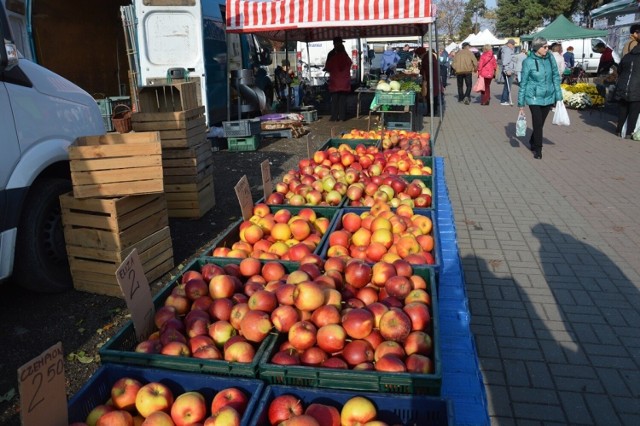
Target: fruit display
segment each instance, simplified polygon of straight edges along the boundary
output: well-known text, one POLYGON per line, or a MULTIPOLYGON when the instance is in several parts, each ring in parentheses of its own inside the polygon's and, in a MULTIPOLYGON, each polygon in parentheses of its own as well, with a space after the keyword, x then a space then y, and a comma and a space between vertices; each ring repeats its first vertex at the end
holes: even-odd
POLYGON ((410 205, 402 204, 393 210, 389 205, 382 202, 376 202, 369 210, 351 209, 345 209, 341 213, 335 227, 330 230, 326 243, 323 247, 321 255, 329 258, 358 259, 371 263, 381 261, 389 263, 402 259, 413 265, 436 265, 435 233, 433 229, 433 222, 428 211, 423 210, 416 212, 410 205))
POLYGON ((100 368, 91 379, 70 401, 68 410, 70 423, 77 426, 130 426, 137 425, 160 426, 184 426, 198 424, 209 426, 229 426, 245 424, 253 413, 259 399, 259 394, 264 387, 263 383, 254 379, 230 379, 213 376, 207 376, 127 366, 109 365, 100 368))
POLYGON ((252 258, 268 260, 278 259, 296 262, 308 255, 319 251, 319 247, 336 213, 335 209, 314 209, 302 207, 288 207, 270 206, 264 203, 259 203, 253 206, 253 215, 247 220, 242 220, 226 234, 214 243, 208 254, 214 257, 227 258, 252 258))
POLYGON ((427 132, 419 132, 407 130, 385 130, 381 136, 381 146, 383 150, 387 150, 396 147, 407 151, 415 157, 427 157, 432 155, 432 152, 430 140, 430 134, 427 132))
POLYGON ((376 203, 382 203, 387 204, 391 207, 396 208, 401 205, 408 205, 409 207, 424 208, 432 208, 433 193, 425 181, 421 179, 412 179, 410 182, 405 179, 406 175, 393 175, 382 173, 384 174, 370 177, 364 176, 360 180, 349 185, 346 195, 347 199, 346 206, 371 207, 376 203))
POLYGON ((260 399, 251 421, 251 425, 260 426, 287 425, 295 424, 327 426, 356 425, 382 426, 387 425, 423 425, 442 426, 453 424, 453 411, 450 403, 441 398, 430 396, 408 395, 390 395, 368 392, 357 392, 329 389, 306 388, 280 385, 271 385, 266 387, 263 395, 260 399))

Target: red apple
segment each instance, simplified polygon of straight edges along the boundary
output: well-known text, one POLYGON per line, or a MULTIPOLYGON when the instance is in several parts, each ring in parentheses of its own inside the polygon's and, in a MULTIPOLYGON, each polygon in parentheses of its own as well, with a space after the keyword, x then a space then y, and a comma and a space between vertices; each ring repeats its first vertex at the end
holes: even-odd
POLYGON ((329 358, 322 363, 322 367, 326 368, 341 369, 348 369, 349 367, 345 360, 339 356, 334 356, 329 358))
POLYGON ((137 418, 134 418, 134 425, 139 426, 137 425, 146 426, 174 426, 175 424, 169 414, 163 411, 157 411, 152 413, 143 420, 142 423, 137 422, 137 418))
POLYGON ((433 343, 432 339, 430 335, 423 331, 413 331, 408 335, 403 344, 403 346, 407 355, 415 354, 426 355, 431 355, 433 351, 433 343))
POLYGON ((317 367, 319 367, 329 356, 324 350, 317 346, 312 346, 301 353, 299 357, 302 365, 317 367))
POLYGON ((281 305, 276 308, 271 314, 270 318, 274 326, 279 332, 288 333, 288 332, 292 325, 299 321, 300 319, 298 312, 294 307, 287 305, 281 305))
POLYGON ((186 343, 177 341, 171 341, 162 347, 161 354, 169 356, 189 357, 192 353, 186 343))
POLYGON ((385 355, 390 354, 397 356, 399 359, 403 360, 406 356, 405 350, 401 344, 394 341, 388 340, 380 343, 376 348, 374 354, 374 361, 378 362, 377 361, 385 355))
POLYGON ((173 306, 162 306, 157 309, 154 316, 154 323, 159 330, 167 320, 177 318, 177 309, 173 306))
POLYGON ((117 380, 113 385, 111 389, 111 397, 114 407, 119 410, 133 411, 135 407, 136 396, 138 392, 142 387, 142 383, 135 379, 126 377, 124 377, 117 380))
POLYGON ((363 261, 353 260, 348 263, 346 267, 344 272, 345 282, 351 285, 356 288, 362 288, 371 281, 372 273, 372 267, 363 261))
POLYGON ((209 283, 209 293, 212 299, 225 298, 230 298, 236 291, 236 282, 231 275, 223 274, 225 275, 218 275, 213 277, 209 283))
POLYGON ((201 359, 222 360, 223 356, 220 350, 214 344, 211 344, 200 347, 191 353, 193 358, 201 359))
POLYGON ((339 324, 341 321, 341 317, 340 312, 336 306, 327 304, 315 309, 311 315, 311 320, 317 327, 321 327, 330 324, 339 324))
POLYGON ((96 426, 134 426, 134 422, 133 417, 129 412, 122 410, 115 410, 106 413, 97 420, 96 426))
POLYGON ((319 328, 317 332, 317 346, 329 353, 335 353, 341 351, 344 347, 346 343, 347 335, 344 328, 339 324, 328 324, 319 328))
POLYGON ((233 307, 233 301, 229 298, 220 298, 212 301, 211 305, 208 310, 208 312, 212 320, 222 320, 229 321, 231 315, 231 311, 233 307))
POLYGON ((291 394, 286 394, 275 397, 269 404, 268 409, 268 418, 271 425, 275 426, 293 417, 302 415, 304 411, 303 405, 299 398, 291 394))
POLYGON ((136 396, 135 403, 136 409, 140 415, 146 418, 152 413, 156 411, 160 411, 169 412, 174 400, 173 394, 167 386, 158 382, 150 382, 140 388, 136 396))
POLYGON ((380 318, 380 326, 379 328, 382 335, 386 340, 391 340, 399 342, 403 342, 411 331, 412 327, 411 319, 409 317, 401 308, 393 307, 380 318))
POLYGON ((212 401, 211 408, 211 412, 215 413, 224 406, 230 406, 237 410, 236 411, 242 415, 245 411, 248 405, 249 399, 247 395, 240 389, 236 387, 229 387, 221 390, 216 393, 212 401))
POLYGON ((403 307, 403 311, 408 315, 411 321, 412 325, 412 330, 416 331, 421 330, 425 331, 430 327, 431 323, 431 317, 428 305, 422 302, 411 302, 403 307))
POLYGON ((311 416, 317 421, 320 426, 340 426, 340 413, 337 408, 332 406, 318 403, 312 403, 305 409, 305 414, 311 416))
POLYGON ((365 362, 372 362, 374 359, 374 350, 369 342, 365 340, 354 340, 347 343, 342 351, 342 355, 346 362, 352 367, 365 362))
POLYGON ((90 426, 95 426, 98 419, 108 412, 116 410, 112 405, 102 404, 96 406, 91 410, 87 416, 86 420, 86 424, 90 426))
POLYGON ((230 406, 226 406, 215 412, 212 412, 211 416, 207 418, 204 422, 203 426, 240 426, 242 419, 242 415, 234 408, 230 406))
POLYGON ((296 323, 291 327, 288 333, 288 339, 292 346, 298 350, 303 351, 311 347, 316 344, 317 328, 309 321, 304 321, 304 320, 296 323))
POLYGON ((342 325, 348 336, 354 339, 362 339, 372 332, 375 321, 373 314, 365 308, 354 308, 346 312, 342 317, 342 325))
POLYGON ((405 362, 406 363, 407 371, 413 373, 427 374, 431 374, 434 372, 434 368, 433 361, 427 356, 414 353, 408 356, 405 362))
POLYGON ((255 349, 251 343, 244 341, 238 341, 228 346, 224 351, 224 357, 225 361, 248 363, 252 362, 255 355, 255 349))
POLYGON ((178 396, 171 408, 171 416, 176 426, 186 426, 201 422, 206 418, 207 409, 204 396, 198 392, 194 391, 189 391, 178 396))
POLYGON ((274 364, 281 365, 300 365, 300 361, 299 356, 296 350, 292 348, 287 350, 281 350, 275 353, 272 357, 270 362, 274 364))
POLYGON ((242 334, 248 341, 255 342, 262 342, 269 334, 273 326, 269 313, 258 310, 251 310, 245 314, 240 323, 240 330, 242 334))
POLYGON ((237 329, 231 325, 228 321, 224 321, 220 320, 215 322, 209 326, 208 330, 208 334, 216 345, 219 347, 223 347, 223 346, 229 339, 237 334, 237 329))
POLYGON ((186 296, 189 300, 193 301, 200 297, 205 295, 209 295, 209 287, 207 283, 202 279, 195 278, 190 280, 185 283, 185 290, 186 296))
POLYGON ((275 294, 266 290, 262 289, 253 293, 250 297, 248 303, 250 309, 262 311, 270 313, 278 306, 277 298, 275 294))

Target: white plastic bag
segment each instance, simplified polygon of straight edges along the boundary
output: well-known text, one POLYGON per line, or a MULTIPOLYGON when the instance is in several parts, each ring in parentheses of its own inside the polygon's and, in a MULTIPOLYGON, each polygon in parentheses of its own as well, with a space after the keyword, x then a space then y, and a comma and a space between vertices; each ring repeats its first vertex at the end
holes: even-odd
POLYGON ((570 126, 570 119, 563 101, 557 101, 555 108, 554 118, 553 116, 552 124, 562 126, 570 126))
POLYGON ((526 135, 526 131, 527 127, 526 117, 523 111, 520 111, 516 122, 516 137, 523 137, 526 135))

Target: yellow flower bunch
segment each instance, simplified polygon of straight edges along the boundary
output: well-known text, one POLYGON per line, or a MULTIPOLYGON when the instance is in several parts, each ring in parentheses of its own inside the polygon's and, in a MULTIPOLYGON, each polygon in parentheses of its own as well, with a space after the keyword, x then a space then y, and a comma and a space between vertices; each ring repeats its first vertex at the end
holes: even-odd
POLYGON ((585 93, 591 95, 598 95, 597 89, 595 85, 591 83, 578 83, 574 85, 562 84, 561 88, 569 92, 574 93, 585 93))
POLYGON ((595 95, 589 94, 589 96, 591 99, 592 106, 603 106, 605 103, 605 98, 599 95, 595 95))

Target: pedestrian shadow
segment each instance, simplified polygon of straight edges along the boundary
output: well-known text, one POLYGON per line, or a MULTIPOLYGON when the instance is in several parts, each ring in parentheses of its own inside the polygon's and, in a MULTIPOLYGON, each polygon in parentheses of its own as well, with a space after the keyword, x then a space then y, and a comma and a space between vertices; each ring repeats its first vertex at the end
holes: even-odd
MULTIPOLYGON (((516 136, 516 122, 517 116, 513 121, 506 124, 505 129, 505 136, 512 147, 515 148, 523 147, 529 150, 530 148, 529 139, 530 141, 532 129, 528 126, 525 136, 520 137, 516 136)), ((555 143, 546 138, 543 137, 543 147, 546 145, 555 145, 555 143)))
MULTIPOLYGON (((537 243, 542 276, 531 265, 531 258, 506 263, 503 259, 487 259, 475 256, 465 256, 462 261, 470 297, 472 328, 475 338, 487 393, 492 424, 517 424, 528 421, 538 424, 586 424, 627 425, 638 424, 640 413, 639 333, 637 328, 640 300, 638 289, 611 258, 593 246, 561 231, 552 224, 540 223, 533 226, 531 244, 537 243)), ((526 257, 529 252, 525 250, 519 257, 526 257)))
POLYGON ((582 121, 591 126, 598 127, 608 132, 614 133, 616 128, 618 111, 617 112, 618 104, 607 104, 600 108, 595 108, 580 110, 577 111, 582 121))

